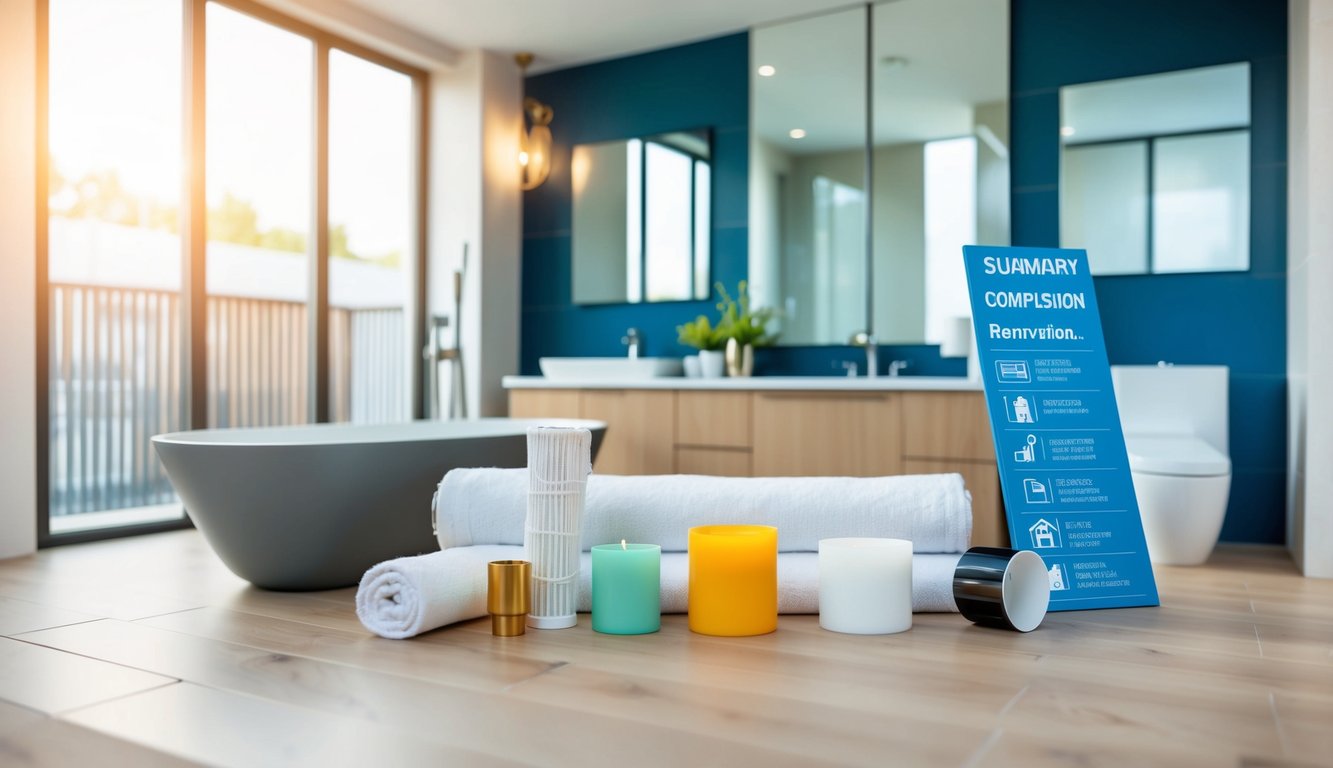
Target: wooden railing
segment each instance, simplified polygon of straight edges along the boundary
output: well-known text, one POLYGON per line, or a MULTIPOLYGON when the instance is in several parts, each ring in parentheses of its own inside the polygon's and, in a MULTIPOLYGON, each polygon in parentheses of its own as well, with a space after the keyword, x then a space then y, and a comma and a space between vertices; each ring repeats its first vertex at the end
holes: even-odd
MULTIPOLYGON (((181 309, 179 295, 173 291, 53 283, 50 287, 50 434, 50 515, 59 516, 172 503, 176 499, 149 442, 151 435, 185 429, 186 409, 182 370, 181 309)), ((209 427, 268 426, 307 423, 308 391, 307 307, 300 303, 249 298, 210 296, 207 302, 207 400, 209 427)), ((382 422, 405 419, 409 416, 405 382, 404 312, 400 309, 333 309, 330 314, 330 415, 335 421, 382 422)))

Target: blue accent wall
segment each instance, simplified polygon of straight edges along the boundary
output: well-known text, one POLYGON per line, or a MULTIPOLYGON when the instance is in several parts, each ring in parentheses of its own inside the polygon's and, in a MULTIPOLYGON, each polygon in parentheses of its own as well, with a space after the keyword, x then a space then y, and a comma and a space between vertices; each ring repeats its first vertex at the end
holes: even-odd
POLYGON ((1234 470, 1230 504, 1222 533, 1223 540, 1281 543, 1285 535, 1286 419, 1286 225, 1287 3, 1276 0, 1012 0, 1012 61, 1011 80, 1013 241, 1016 245, 1058 246, 1059 88, 1064 85, 1243 61, 1251 65, 1251 270, 1241 273, 1098 277, 1095 285, 1112 364, 1169 362, 1230 365, 1230 449, 1234 470))
MULTIPOLYGON (((1250 62, 1252 79, 1251 270, 1243 273, 1100 277, 1095 282, 1112 364, 1169 362, 1223 364, 1231 367, 1231 456, 1235 467, 1231 500, 1222 535, 1224 540, 1281 543, 1285 535, 1286 410, 1286 133, 1287 3, 1278 0, 1011 0, 1012 233, 1015 245, 1058 246, 1059 88, 1064 85, 1242 61, 1250 62)), ((748 190, 748 34, 737 35, 529 77, 526 92, 555 107, 552 177, 524 199, 521 364, 523 374, 537 374, 541 355, 623 355, 620 337, 630 325, 645 332, 645 354, 665 357, 689 352, 676 343, 675 325, 714 308, 711 301, 576 307, 570 298, 571 145, 681 129, 712 128, 714 146, 713 278, 732 286, 746 275, 748 190)), ((864 362, 863 352, 851 347, 786 347, 759 351, 755 365, 760 374, 842 375, 842 361, 864 362)), ((882 347, 881 368, 892 359, 910 360, 915 375, 963 375, 965 361, 939 358, 936 346, 882 347)))
POLYGON ((520 365, 523 374, 539 374, 538 359, 543 356, 614 356, 626 353, 620 341, 627 327, 637 327, 644 335, 644 355, 681 356, 690 351, 677 343, 676 326, 702 313, 715 314, 714 301, 578 306, 572 300, 570 243, 572 210, 570 160, 573 145, 688 129, 710 128, 713 145, 712 279, 733 287, 746 275, 748 252, 749 35, 743 33, 629 57, 532 76, 526 80, 526 93, 554 108, 552 172, 546 182, 524 196, 520 365))

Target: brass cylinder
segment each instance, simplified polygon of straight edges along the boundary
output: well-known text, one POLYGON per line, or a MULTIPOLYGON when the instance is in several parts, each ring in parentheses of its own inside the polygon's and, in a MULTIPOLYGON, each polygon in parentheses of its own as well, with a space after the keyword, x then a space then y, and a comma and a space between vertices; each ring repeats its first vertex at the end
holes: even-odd
POLYGON ((505 637, 521 635, 525 633, 526 617, 530 610, 531 562, 522 560, 501 560, 488 563, 488 590, 487 609, 492 619, 492 635, 505 637))

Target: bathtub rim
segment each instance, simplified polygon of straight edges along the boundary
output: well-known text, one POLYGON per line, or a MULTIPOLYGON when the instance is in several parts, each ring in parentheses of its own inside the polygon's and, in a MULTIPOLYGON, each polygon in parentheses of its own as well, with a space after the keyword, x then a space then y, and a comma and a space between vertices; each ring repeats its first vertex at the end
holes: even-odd
POLYGON ((586 428, 594 432, 605 431, 607 422, 592 419, 487 417, 456 421, 417 420, 390 424, 364 424, 332 423, 263 427, 211 428, 165 433, 151 436, 151 442, 158 445, 203 447, 307 447, 375 445, 453 440, 468 440, 523 436, 531 426, 562 426, 586 428), (447 430, 432 430, 427 427, 451 427, 460 430, 455 434, 449 434, 447 430), (290 437, 283 437, 282 433, 290 433, 290 437))

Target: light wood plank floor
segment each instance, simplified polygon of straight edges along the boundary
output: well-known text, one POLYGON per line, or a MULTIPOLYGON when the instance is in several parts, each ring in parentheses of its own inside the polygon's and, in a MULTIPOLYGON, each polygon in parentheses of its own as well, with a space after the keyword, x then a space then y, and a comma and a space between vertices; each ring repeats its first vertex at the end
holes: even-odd
POLYGON ((405 642, 370 636, 355 619, 351 590, 304 594, 261 592, 229 574, 194 531, 46 550, 35 556, 0 562, 0 765, 411 765, 415 764, 662 765, 1333 765, 1333 582, 1301 579, 1284 553, 1272 548, 1225 547, 1202 568, 1158 568, 1162 608, 1054 614, 1029 636, 977 628, 955 615, 917 615, 913 631, 888 637, 853 637, 822 632, 813 616, 782 617, 777 634, 724 640, 690 634, 682 616, 665 617, 661 634, 618 638, 592 633, 585 615, 576 629, 494 639, 481 619, 405 642))

